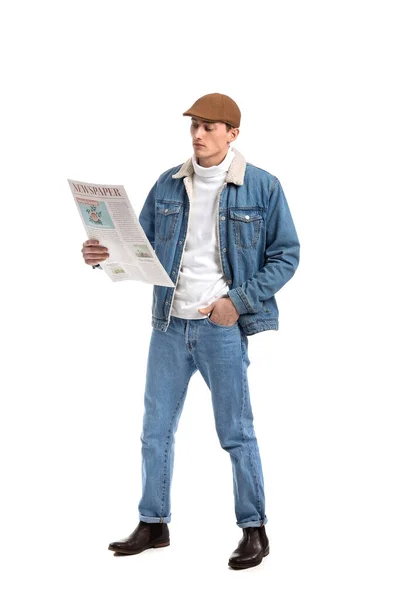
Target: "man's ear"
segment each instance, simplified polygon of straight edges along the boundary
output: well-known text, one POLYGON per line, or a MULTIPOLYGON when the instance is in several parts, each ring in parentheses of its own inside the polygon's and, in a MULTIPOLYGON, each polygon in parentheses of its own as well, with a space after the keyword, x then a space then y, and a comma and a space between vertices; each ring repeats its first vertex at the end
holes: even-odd
POLYGON ((234 141, 238 136, 240 132, 238 128, 237 128, 233 130, 231 130, 231 132, 233 135, 233 137, 231 141, 234 141))

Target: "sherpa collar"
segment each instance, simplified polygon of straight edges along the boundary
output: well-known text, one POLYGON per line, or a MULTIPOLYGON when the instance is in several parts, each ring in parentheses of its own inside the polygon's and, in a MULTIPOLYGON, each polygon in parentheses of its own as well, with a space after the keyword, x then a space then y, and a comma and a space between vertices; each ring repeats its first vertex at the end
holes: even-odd
MULTIPOLYGON (((234 151, 235 155, 228 169, 226 176, 226 182, 231 182, 237 185, 243 185, 246 166, 246 161, 243 155, 234 147, 232 147, 233 152, 234 151)), ((187 176, 192 177, 194 172, 191 156, 181 167, 178 172, 172 175, 172 178, 178 178, 187 176)))

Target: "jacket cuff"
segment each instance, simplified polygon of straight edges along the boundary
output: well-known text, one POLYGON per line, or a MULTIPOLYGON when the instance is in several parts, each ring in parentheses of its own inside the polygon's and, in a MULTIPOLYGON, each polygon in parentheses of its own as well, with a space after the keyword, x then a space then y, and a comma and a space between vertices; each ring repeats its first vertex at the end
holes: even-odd
POLYGON ((237 287, 227 292, 229 298, 230 298, 239 314, 250 313, 254 312, 254 311, 241 287, 237 287))

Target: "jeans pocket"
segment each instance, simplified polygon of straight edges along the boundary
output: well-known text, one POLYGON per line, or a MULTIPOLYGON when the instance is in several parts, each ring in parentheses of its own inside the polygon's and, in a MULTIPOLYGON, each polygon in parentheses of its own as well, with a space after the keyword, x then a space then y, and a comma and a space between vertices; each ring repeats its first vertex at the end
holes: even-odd
POLYGON ((231 329, 238 325, 238 321, 231 325, 224 325, 216 323, 211 320, 209 316, 206 319, 211 325, 216 327, 218 328, 227 329, 231 329))

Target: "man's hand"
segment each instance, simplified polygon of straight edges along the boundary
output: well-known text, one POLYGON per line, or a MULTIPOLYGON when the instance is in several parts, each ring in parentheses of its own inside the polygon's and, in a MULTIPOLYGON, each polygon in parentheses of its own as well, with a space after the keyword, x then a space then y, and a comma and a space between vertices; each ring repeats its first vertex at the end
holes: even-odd
POLYGON ((99 263, 105 260, 109 257, 108 249, 104 246, 100 246, 98 240, 90 239, 84 242, 81 250, 85 263, 89 265, 94 265, 99 263))
POLYGON ((210 315, 210 320, 218 324, 227 326, 232 325, 237 321, 240 315, 239 314, 230 298, 221 298, 215 301, 208 306, 197 310, 203 314, 207 314, 211 312, 214 317, 212 320, 210 315))

